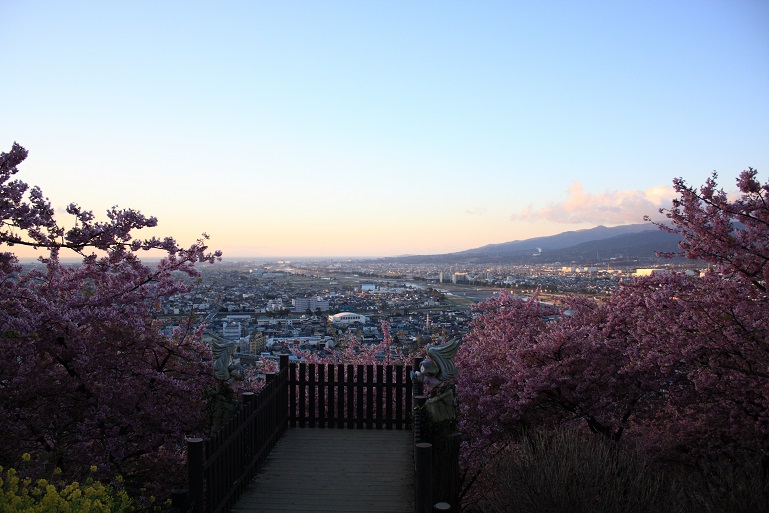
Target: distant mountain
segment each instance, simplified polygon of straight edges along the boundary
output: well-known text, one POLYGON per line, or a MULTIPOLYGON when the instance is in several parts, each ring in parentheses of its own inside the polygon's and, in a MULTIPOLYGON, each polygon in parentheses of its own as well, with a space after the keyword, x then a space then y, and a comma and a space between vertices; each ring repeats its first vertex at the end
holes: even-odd
POLYGON ((612 258, 617 259, 644 259, 655 258, 655 252, 677 252, 680 236, 668 233, 651 224, 634 224, 614 227, 599 226, 594 228, 567 232, 551 236, 540 237, 497 244, 492 244, 459 252, 439 255, 414 255, 389 258, 383 260, 409 263, 492 263, 503 264, 565 261, 582 263, 612 258))
POLYGON ((558 250, 582 244, 629 234, 635 234, 652 231, 657 232, 661 231, 655 226, 650 224, 634 224, 614 227, 599 226, 595 228, 564 232, 556 235, 489 245, 456 253, 454 254, 476 255, 480 254, 517 255, 530 253, 539 249, 544 250, 558 250))

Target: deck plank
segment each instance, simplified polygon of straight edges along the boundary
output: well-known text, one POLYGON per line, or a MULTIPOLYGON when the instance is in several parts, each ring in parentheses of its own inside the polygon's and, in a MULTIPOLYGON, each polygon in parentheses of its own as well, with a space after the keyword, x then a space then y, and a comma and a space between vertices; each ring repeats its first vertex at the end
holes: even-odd
POLYGON ((410 513, 414 511, 413 500, 414 495, 412 434, 410 430, 374 430, 307 428, 289 429, 271 452, 264 466, 234 507, 231 513, 278 513, 282 512, 325 513, 349 512, 364 513, 410 513))

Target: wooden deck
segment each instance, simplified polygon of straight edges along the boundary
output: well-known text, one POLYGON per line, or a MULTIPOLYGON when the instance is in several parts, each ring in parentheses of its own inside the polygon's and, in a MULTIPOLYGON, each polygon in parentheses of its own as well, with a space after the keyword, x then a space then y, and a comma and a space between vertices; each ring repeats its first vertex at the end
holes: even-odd
POLYGON ((290 428, 271 452, 264 466, 233 509, 231 513, 267 513, 276 512, 331 513, 348 512, 371 513, 412 513, 414 509, 414 485, 413 436, 411 430, 362 430, 354 429, 290 428))

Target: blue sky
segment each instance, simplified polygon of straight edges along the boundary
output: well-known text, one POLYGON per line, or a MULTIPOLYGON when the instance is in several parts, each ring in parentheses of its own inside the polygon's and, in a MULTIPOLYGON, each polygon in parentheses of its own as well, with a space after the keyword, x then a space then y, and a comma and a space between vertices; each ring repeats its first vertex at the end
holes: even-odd
POLYGON ((0 149, 7 152, 15 140, 31 151, 19 178, 40 186, 58 209, 73 201, 98 213, 115 204, 159 217, 158 233, 191 242, 204 230, 227 256, 353 256, 440 253, 595 226, 637 223, 671 199, 674 176, 699 185, 716 169, 726 190, 742 168, 757 167, 764 182, 769 168, 769 1, 580 2, 332 1, 236 2, 59 2, 6 0, 0 4, 0 45, 6 73, 0 85, 0 149))

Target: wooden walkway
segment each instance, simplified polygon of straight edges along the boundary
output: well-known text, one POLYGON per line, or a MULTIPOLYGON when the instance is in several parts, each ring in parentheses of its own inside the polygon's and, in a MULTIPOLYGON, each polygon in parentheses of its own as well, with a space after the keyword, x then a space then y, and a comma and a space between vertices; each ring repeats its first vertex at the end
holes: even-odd
POLYGON ((264 466, 233 509, 231 513, 277 513, 282 512, 323 513, 355 512, 362 513, 414 513, 414 483, 413 438, 411 430, 366 430, 348 429, 294 428, 288 430, 271 452, 264 466))

